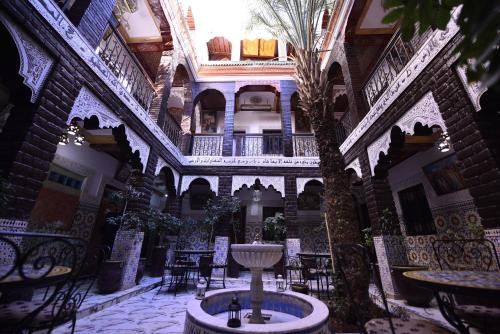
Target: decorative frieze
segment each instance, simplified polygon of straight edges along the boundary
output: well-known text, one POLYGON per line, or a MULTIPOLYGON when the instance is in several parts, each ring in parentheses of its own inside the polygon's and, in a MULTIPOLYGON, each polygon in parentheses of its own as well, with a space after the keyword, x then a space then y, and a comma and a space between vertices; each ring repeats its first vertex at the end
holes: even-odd
POLYGON ((297 192, 297 196, 301 194, 304 190, 305 189, 305 185, 310 181, 315 180, 320 182, 323 183, 323 179, 319 177, 310 178, 298 177, 296 178, 297 192))
POLYGON ((209 183, 211 191, 212 190, 217 196, 218 192, 219 178, 218 176, 196 175, 183 175, 182 178, 182 183, 180 191, 181 196, 184 192, 189 190, 189 187, 192 182, 196 179, 200 178, 205 180, 209 183))
MULTIPOLYGON (((281 85, 279 80, 253 80, 249 81, 236 81, 235 84, 235 93, 239 91, 239 89, 245 86, 250 85, 266 85, 274 87, 279 93, 281 90, 281 85)), ((243 61, 241 62, 220 62, 227 65, 236 66, 248 66, 248 62, 247 61, 243 61)), ((276 64, 280 65, 284 65, 293 66, 293 62, 276 62, 276 64)), ((263 65, 267 66, 270 64, 267 62, 263 62, 262 66, 263 65)))
POLYGON ((393 126, 397 126, 404 132, 411 135, 414 134, 414 128, 417 122, 423 125, 432 126, 438 125, 445 132, 446 128, 437 104, 431 92, 429 92, 423 97, 391 127, 370 145, 367 148, 371 171, 373 176, 375 166, 377 165, 380 153, 387 154, 391 140, 391 131, 393 126))
POLYGON ((30 101, 34 103, 37 99, 42 88, 46 78, 54 64, 54 61, 50 55, 46 52, 26 34, 23 31, 18 25, 13 22, 4 14, 0 11, 0 20, 5 26, 14 40, 18 50, 20 61, 20 68, 19 73, 24 79, 24 84, 29 87, 32 93, 30 101))
MULTIPOLYGON (((451 19, 447 26, 447 30, 435 30, 428 39, 416 53, 415 55, 402 70, 386 91, 377 101, 364 118, 360 122, 340 147, 341 152, 345 154, 365 133, 378 119, 400 95, 417 77, 456 34, 459 31, 454 19, 451 19)), ((454 17, 459 13, 455 10, 454 17)))
MULTIPOLYGON (((78 95, 75 101, 67 121, 68 125, 75 118, 85 119, 95 115, 98 119, 100 128, 112 127, 117 127, 123 123, 119 117, 115 114, 97 97, 90 91, 87 87, 83 86, 78 95)), ((150 146, 134 131, 124 124, 126 136, 133 153, 135 150, 139 150, 140 159, 143 166, 143 172, 145 171, 150 151, 150 146)))
POLYGON ((245 185, 248 187, 250 187, 255 184, 255 183, 258 178, 260 182, 266 189, 270 187, 268 186, 273 186, 274 189, 281 193, 282 197, 286 196, 285 195, 285 190, 284 183, 285 181, 283 176, 261 176, 239 175, 234 175, 232 178, 232 187, 231 194, 234 195, 234 193, 245 185))
POLYGON ((196 166, 226 166, 243 167, 247 166, 260 167, 286 167, 319 168, 319 157, 283 157, 279 156, 265 157, 242 157, 208 156, 187 156, 187 166, 193 165, 196 166))

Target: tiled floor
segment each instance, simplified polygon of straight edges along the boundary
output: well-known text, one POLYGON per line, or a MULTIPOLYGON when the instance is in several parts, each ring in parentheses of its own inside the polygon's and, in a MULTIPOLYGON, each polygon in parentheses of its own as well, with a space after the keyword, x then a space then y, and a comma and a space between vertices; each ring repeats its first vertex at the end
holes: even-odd
MULTIPOLYGON (((75 333, 87 334, 94 333, 114 333, 131 334, 135 333, 154 334, 173 333, 183 333, 186 306, 189 300, 194 299, 194 287, 187 292, 183 291, 174 296, 172 293, 168 293, 165 286, 158 295, 158 287, 154 289, 131 298, 80 319, 77 322, 75 333)), ((226 288, 249 288, 250 280, 250 274, 247 272, 242 272, 240 279, 226 279, 226 288)), ((274 288, 274 277, 272 272, 264 272, 263 278, 264 282, 264 287, 269 289, 274 288)), ((61 334, 70 332, 69 326, 60 326, 54 333, 61 334)), ((93 296, 87 301, 87 305, 91 304, 94 300, 96 302, 104 296, 93 296)))

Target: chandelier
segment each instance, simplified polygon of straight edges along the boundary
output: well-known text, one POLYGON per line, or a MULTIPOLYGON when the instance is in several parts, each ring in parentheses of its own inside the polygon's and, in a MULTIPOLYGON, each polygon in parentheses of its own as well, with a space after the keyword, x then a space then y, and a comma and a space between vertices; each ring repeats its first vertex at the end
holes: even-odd
POLYGON ((85 137, 82 132, 80 128, 75 123, 71 123, 73 124, 68 125, 65 132, 60 136, 58 144, 61 145, 65 145, 69 144, 70 140, 70 137, 74 138, 73 139, 73 143, 78 146, 79 146, 83 145, 85 141, 85 137))

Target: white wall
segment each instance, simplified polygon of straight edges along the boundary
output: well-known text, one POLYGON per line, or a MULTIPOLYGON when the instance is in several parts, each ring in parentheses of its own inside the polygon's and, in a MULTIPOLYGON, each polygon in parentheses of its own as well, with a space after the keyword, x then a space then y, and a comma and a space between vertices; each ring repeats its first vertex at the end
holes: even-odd
POLYGON ((271 111, 238 111, 234 116, 234 131, 244 131, 247 133, 262 133, 262 130, 281 130, 282 126, 281 121, 281 114, 271 111))
POLYGON ((432 147, 426 151, 417 153, 408 159, 395 166, 389 170, 388 180, 393 191, 393 196, 398 214, 401 218, 402 212, 399 200, 398 192, 409 187, 422 183, 431 209, 445 206, 470 200, 473 200, 467 188, 459 191, 438 196, 423 171, 422 167, 445 157, 453 153, 453 151, 443 153, 438 151, 437 147, 432 147))

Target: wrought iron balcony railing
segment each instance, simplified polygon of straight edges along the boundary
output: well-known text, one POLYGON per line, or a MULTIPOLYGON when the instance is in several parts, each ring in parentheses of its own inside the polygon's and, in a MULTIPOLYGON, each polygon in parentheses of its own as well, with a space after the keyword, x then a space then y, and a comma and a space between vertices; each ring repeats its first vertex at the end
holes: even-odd
POLYGON ((432 31, 430 28, 428 31, 421 35, 417 35, 408 42, 403 42, 403 41, 399 32, 395 34, 382 54, 370 75, 363 88, 363 91, 370 108, 372 107, 395 79, 402 70, 408 63, 425 41, 432 31))
POLYGON ((283 139, 281 134, 238 134, 233 137, 233 156, 277 156, 283 154, 283 139))
POLYGON ((303 157, 316 157, 319 155, 317 146, 314 134, 293 134, 293 148, 294 156, 303 157))
POLYGON ((168 113, 167 111, 165 120, 162 126, 161 127, 163 131, 168 137, 172 142, 172 143, 178 147, 179 147, 182 131, 180 126, 177 122, 169 112, 168 113))
POLYGON ((223 134, 197 134, 192 136, 191 147, 191 155, 196 156, 221 156, 222 154, 223 134))
POLYGON ((125 42, 113 27, 110 25, 99 45, 96 52, 116 76, 121 84, 137 101, 147 111, 155 95, 155 91, 152 82, 135 56, 130 50, 125 42))

